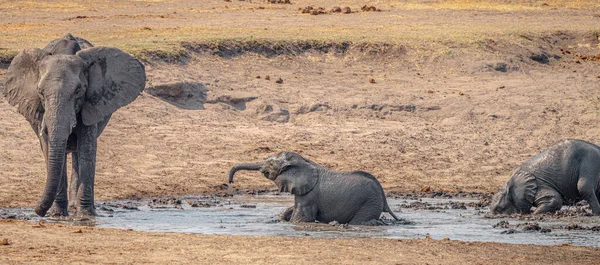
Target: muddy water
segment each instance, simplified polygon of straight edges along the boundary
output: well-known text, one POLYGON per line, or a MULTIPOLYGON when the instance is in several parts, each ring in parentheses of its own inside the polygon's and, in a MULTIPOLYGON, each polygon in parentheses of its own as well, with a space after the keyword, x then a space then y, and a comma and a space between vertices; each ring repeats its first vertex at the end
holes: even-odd
MULTIPOLYGON (((565 244, 600 247, 600 217, 584 216, 580 212, 574 216, 559 215, 536 217, 516 217, 488 218, 486 208, 477 207, 476 200, 456 199, 432 199, 428 198, 412 199, 388 199, 389 204, 404 221, 395 223, 388 219, 384 220, 389 225, 373 226, 368 227, 311 223, 297 225, 278 221, 277 215, 293 204, 293 198, 288 196, 262 195, 256 196, 212 197, 192 197, 129 201, 102 202, 97 205, 98 212, 101 216, 91 220, 72 220, 46 219, 46 221, 90 225, 107 228, 130 229, 144 231, 236 235, 338 237, 420 238, 445 239, 468 241, 481 241, 520 244, 537 244, 544 245, 565 244)), ((13 218, 37 221, 42 220, 34 215, 31 209, 0 209, 0 218, 13 218)), ((570 209, 563 206, 563 211, 568 213, 570 209)))

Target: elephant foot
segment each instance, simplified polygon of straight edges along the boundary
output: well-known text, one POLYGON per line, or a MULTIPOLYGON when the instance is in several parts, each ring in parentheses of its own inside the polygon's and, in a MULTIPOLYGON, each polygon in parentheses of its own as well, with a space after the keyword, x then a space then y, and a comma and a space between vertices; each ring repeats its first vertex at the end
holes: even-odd
POLYGON ((77 216, 80 217, 84 218, 89 217, 96 217, 97 215, 97 214, 94 207, 79 207, 77 211, 77 216))
POLYGON ((294 207, 292 206, 287 209, 279 215, 279 220, 281 221, 285 221, 289 222, 291 218, 293 213, 294 207))
POLYGON ((59 204, 55 202, 51 208, 49 210, 46 215, 46 216, 51 217, 64 217, 69 216, 68 211, 68 207, 64 204, 59 204))

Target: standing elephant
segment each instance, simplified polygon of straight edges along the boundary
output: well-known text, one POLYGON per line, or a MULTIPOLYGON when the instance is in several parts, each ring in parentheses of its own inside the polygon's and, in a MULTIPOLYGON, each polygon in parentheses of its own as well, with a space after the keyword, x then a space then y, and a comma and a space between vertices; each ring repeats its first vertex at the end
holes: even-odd
POLYGON ((144 67, 138 60, 116 48, 102 47, 93 47, 89 42, 69 35, 51 42, 43 49, 24 49, 12 61, 7 71, 5 84, 1 91, 10 104, 17 107, 17 111, 25 117, 38 137, 46 161, 47 177, 45 189, 34 211, 40 216, 45 216, 52 206, 51 214, 57 216, 67 216, 69 205, 80 215, 95 215, 94 202, 94 182, 97 146, 97 139, 107 124, 113 112, 133 101, 141 92, 145 86, 146 78, 144 67), (67 197, 67 176, 66 155, 72 152, 72 176, 70 190, 67 197))
POLYGON ((585 141, 573 139, 569 139, 557 143, 541 153, 526 161, 518 168, 514 172, 506 184, 493 196, 490 208, 491 212, 497 214, 505 214, 520 213, 529 214, 532 206, 536 207, 534 214, 538 214, 560 210, 563 204, 572 204, 584 199, 589 203, 594 215, 600 215, 600 147, 585 141))
POLYGON ((382 212, 388 212, 394 219, 399 220, 389 208, 383 189, 375 177, 368 173, 362 171, 336 172, 323 167, 292 152, 282 152, 269 157, 266 161, 254 163, 240 164, 233 167, 229 174, 229 182, 233 183, 234 174, 239 170, 258 170, 267 178, 275 182, 281 192, 289 192, 295 195, 294 207, 283 214, 288 215, 291 222, 312 222, 316 220, 322 222, 336 221, 340 223, 359 224, 371 224, 380 217, 382 212))

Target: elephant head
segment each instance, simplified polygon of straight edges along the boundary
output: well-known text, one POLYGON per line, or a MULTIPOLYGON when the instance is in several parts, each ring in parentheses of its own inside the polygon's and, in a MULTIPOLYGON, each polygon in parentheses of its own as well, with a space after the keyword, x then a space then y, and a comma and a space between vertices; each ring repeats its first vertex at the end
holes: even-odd
POLYGON ((517 213, 517 209, 512 200, 510 196, 509 189, 506 183, 493 197, 490 205, 490 209, 491 213, 496 214, 512 214, 517 213))
POLYGON ((261 162, 241 164, 234 166, 231 170, 229 176, 229 182, 233 183, 234 174, 239 170, 256 170, 261 172, 267 178, 273 181, 279 188, 281 192, 289 192, 295 195, 304 195, 313 189, 318 182, 319 166, 296 153, 290 152, 282 152, 268 158, 267 160, 261 162))
POLYGON ((7 71, 3 94, 11 105, 17 106, 17 111, 25 116, 40 139, 48 145, 45 151, 47 166, 47 179, 45 189, 35 211, 43 217, 54 201, 60 177, 62 173, 68 140, 74 128, 79 125, 92 126, 104 120, 119 108, 132 102, 143 90, 146 78, 143 65, 136 59, 116 48, 94 47, 80 50, 78 43, 65 37, 57 42, 48 49, 24 49, 12 61, 7 71))
POLYGON ((512 175, 510 179, 500 188, 499 192, 492 197, 490 208, 491 213, 496 214, 513 214, 518 213, 527 214, 531 213, 531 208, 534 203, 534 200, 537 192, 538 186, 536 179, 532 175, 524 173, 519 167, 512 175))

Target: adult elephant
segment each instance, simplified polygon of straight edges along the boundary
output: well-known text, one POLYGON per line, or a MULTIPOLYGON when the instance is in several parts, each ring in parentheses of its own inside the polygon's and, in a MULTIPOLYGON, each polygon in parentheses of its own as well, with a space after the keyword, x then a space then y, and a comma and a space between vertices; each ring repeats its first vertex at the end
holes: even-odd
POLYGON ((69 35, 51 42, 43 49, 24 49, 12 61, 7 71, 3 94, 11 105, 17 106, 17 111, 25 117, 38 137, 46 161, 47 177, 45 189, 34 211, 40 216, 45 216, 52 206, 52 216, 67 216, 70 196, 72 208, 80 215, 95 215, 94 202, 94 183, 97 145, 97 139, 107 124, 113 112, 133 101, 141 92, 145 86, 146 78, 144 67, 138 60, 116 48, 102 47, 93 47, 88 41, 69 35), (67 195, 67 174, 66 157, 67 153, 72 153, 72 177, 69 195, 67 195))
POLYGON ((575 139, 567 139, 556 144, 525 162, 513 172, 512 176, 493 198, 490 207, 491 212, 495 214, 531 213, 531 208, 536 207, 534 214, 538 214, 560 210, 563 204, 572 204, 584 199, 589 203, 594 215, 600 215, 600 146, 584 141, 575 139))
POLYGON ((231 169, 228 182, 233 183, 234 174, 239 170, 259 170, 267 178, 275 182, 281 192, 289 192, 295 195, 295 205, 282 214, 284 218, 292 222, 311 222, 315 221, 326 222, 336 221, 340 223, 359 224, 365 225, 372 224, 379 218, 382 212, 388 212, 394 219, 399 220, 389 208, 382 186, 372 174, 362 171, 336 172, 323 167, 293 152, 283 152, 274 155, 262 162, 241 164, 235 166, 231 169))

